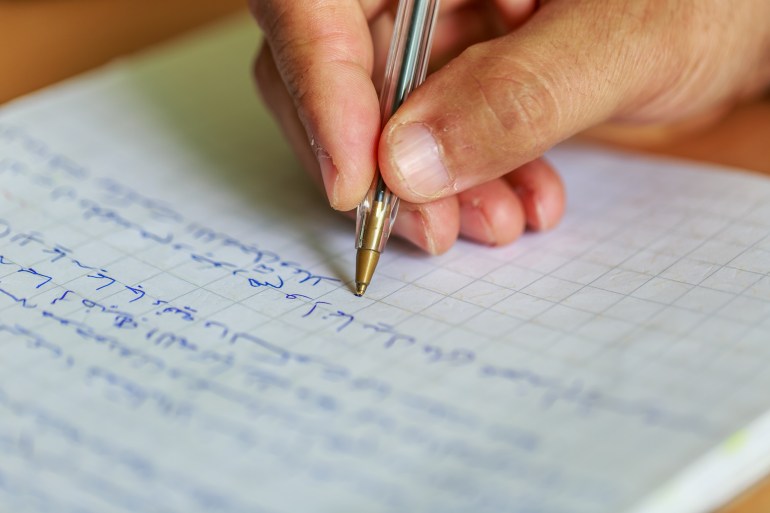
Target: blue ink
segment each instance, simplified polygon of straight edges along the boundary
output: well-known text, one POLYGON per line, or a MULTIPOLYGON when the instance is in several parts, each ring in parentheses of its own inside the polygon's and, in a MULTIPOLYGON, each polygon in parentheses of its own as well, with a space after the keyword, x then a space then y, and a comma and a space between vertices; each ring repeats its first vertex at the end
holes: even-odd
POLYGON ((38 306, 29 303, 27 298, 18 297, 6 290, 0 287, 0 294, 4 295, 10 298, 14 302, 18 304, 22 307, 26 309, 34 309, 38 306))
POLYGON ((17 246, 23 247, 27 246, 31 242, 33 242, 41 245, 45 244, 41 238, 43 236, 38 232, 32 231, 28 233, 20 233, 11 238, 10 242, 15 242, 20 241, 17 246))
POLYGON ((42 349, 48 352, 49 355, 55 359, 63 359, 66 367, 72 367, 75 361, 73 357, 65 353, 62 347, 47 340, 41 336, 32 332, 26 328, 17 324, 12 326, 0 323, 0 332, 4 331, 13 335, 25 337, 27 340, 27 346, 32 349, 42 349))
POLYGON ((161 221, 177 223, 182 222, 183 218, 182 215, 160 200, 152 199, 142 195, 134 190, 110 178, 102 178, 97 180, 97 184, 102 190, 110 204, 115 204, 127 207, 134 206, 138 206, 147 210, 152 218, 161 221))
POLYGON ((190 341, 185 337, 168 331, 161 332, 156 328, 151 329, 145 337, 148 340, 153 341, 155 345, 167 349, 175 347, 183 350, 194 351, 198 351, 198 346, 190 341))
POLYGON ((70 186, 60 186, 55 188, 50 192, 50 196, 51 200, 55 202, 61 199, 64 199, 73 201, 77 200, 78 195, 76 189, 70 186))
POLYGON ((410 346, 414 345, 416 341, 414 337, 398 333, 393 326, 380 322, 376 324, 365 324, 363 328, 373 330, 378 333, 383 333, 389 336, 384 345, 385 348, 391 348, 398 342, 402 341, 406 343, 410 346))
POLYGON ((192 224, 187 227, 187 231, 191 233, 192 237, 196 240, 201 240, 205 243, 210 243, 217 239, 218 235, 214 230, 194 224, 192 224))
POLYGON ((55 155, 49 160, 48 165, 51 170, 61 170, 78 180, 85 180, 88 176, 88 171, 83 167, 77 164, 69 158, 62 155, 55 155))
POLYGON ((265 264, 260 264, 253 267, 252 270, 254 272, 265 275, 275 273, 276 271, 274 267, 271 267, 265 264))
POLYGON ((320 409, 330 412, 337 411, 339 406, 335 398, 330 395, 316 392, 306 387, 301 387, 296 390, 296 396, 300 399, 316 406, 320 409))
POLYGON ((276 289, 281 289, 284 285, 283 279, 279 276, 277 276, 277 281, 272 282, 266 281, 261 282, 255 279, 251 278, 248 281, 249 285, 256 288, 263 287, 268 287, 276 289))
POLYGON ((44 310, 40 312, 44 318, 49 318, 57 322, 63 326, 74 328, 76 334, 82 338, 89 340, 93 340, 99 343, 110 343, 119 348, 119 343, 114 337, 97 334, 93 328, 85 323, 64 318, 56 315, 49 311, 44 310))
POLYGON ((280 262, 281 260, 280 256, 276 253, 271 251, 263 250, 257 250, 254 257, 252 263, 257 264, 262 263, 271 264, 280 262))
POLYGON ((221 329, 220 338, 226 338, 229 332, 229 327, 225 324, 220 322, 214 321, 206 321, 203 328, 207 328, 214 327, 221 329))
POLYGON ((56 255, 48 262, 54 263, 63 258, 67 257, 72 251, 60 245, 57 245, 53 248, 48 249, 48 248, 42 249, 43 253, 51 254, 56 255))
POLYGON ((139 228, 139 234, 142 238, 151 240, 158 243, 163 245, 170 244, 173 240, 173 235, 170 233, 163 235, 156 234, 144 228, 139 228))
POLYGON ((318 275, 313 274, 309 271, 302 269, 296 269, 295 267, 294 272, 295 275, 304 275, 304 277, 298 281, 300 284, 304 284, 308 282, 312 282, 310 286, 317 286, 322 282, 341 283, 341 280, 337 278, 318 275))
MULTIPOLYGON (((310 301, 314 300, 310 297, 305 295, 292 293, 288 293, 283 297, 288 300, 304 299, 310 301)), ((327 303, 325 304, 329 304, 331 303, 327 303)))
POLYGON ((69 294, 74 293, 73 291, 69 290, 65 290, 63 294, 59 297, 52 300, 50 304, 53 305, 60 301, 64 301, 69 294))
POLYGON ((245 375, 245 381, 248 386, 252 386, 257 385, 259 389, 263 391, 268 389, 277 388, 287 390, 291 388, 291 380, 260 368, 249 367, 245 367, 243 371, 245 375))
POLYGON ((216 351, 206 350, 195 353, 191 358, 199 362, 213 365, 209 370, 210 374, 215 375, 219 375, 227 372, 233 369, 235 365, 235 356, 230 352, 224 354, 216 351))
POLYGON ((33 268, 22 268, 16 272, 22 273, 26 273, 43 278, 45 279, 34 288, 39 289, 44 286, 48 283, 53 279, 51 276, 45 275, 38 272, 33 268))
POLYGON ((139 284, 133 287, 127 285, 123 286, 129 291, 138 296, 128 302, 131 303, 141 300, 147 293, 143 289, 142 285, 139 284))
POLYGON ((4 238, 10 234, 11 232, 11 227, 9 223, 5 220, 4 219, 0 219, 0 239, 4 238))
MULTIPOLYGON (((94 266, 90 266, 82 263, 79 260, 75 259, 70 260, 78 267, 83 269, 90 270, 94 270, 98 268, 94 266)), ((105 272, 107 271, 101 270, 105 272)))
POLYGON ((191 254, 190 256, 193 261, 200 263, 206 264, 212 268, 216 269, 223 268, 233 268, 237 267, 236 265, 228 262, 214 260, 214 259, 210 257, 210 254, 207 256, 195 254, 191 254))
POLYGON ((444 362, 459 366, 469 364, 475 362, 475 353, 471 351, 463 349, 454 349, 446 353, 439 347, 434 345, 433 345, 423 345, 423 351, 428 357, 428 362, 444 362))
POLYGON ((390 385, 376 378, 357 378, 351 381, 351 386, 354 390, 372 392, 380 399, 384 399, 390 395, 392 390, 390 385))
POLYGON ((87 298, 83 298, 80 303, 85 307, 90 310, 90 309, 99 308, 102 313, 104 313, 107 309, 108 308, 94 301, 87 298))
POLYGON ((338 333, 344 330, 354 322, 355 317, 340 310, 335 311, 337 312, 332 312, 323 317, 323 319, 338 318, 343 319, 343 322, 335 329, 338 333))
POLYGON ((597 410, 612 413, 623 417, 639 419, 647 424, 662 426, 671 429, 687 431, 694 433, 702 433, 710 431, 704 420, 667 411, 653 404, 643 401, 636 401, 616 398, 592 389, 588 389, 579 381, 567 384, 557 378, 548 377, 527 369, 522 369, 484 365, 480 371, 480 377, 497 378, 516 383, 526 391, 535 392, 541 394, 541 406, 545 409, 552 407, 556 402, 562 402, 573 406, 580 413, 587 415, 597 410))
POLYGON ((235 344, 241 340, 247 341, 268 351, 267 357, 263 354, 251 354, 252 358, 263 362, 276 364, 279 365, 285 365, 290 359, 291 353, 262 339, 250 334, 244 333, 235 333, 230 341, 231 344, 235 344))
POLYGON ((54 180, 50 176, 39 174, 34 174, 30 176, 31 181, 40 187, 49 188, 55 184, 54 180))
POLYGON ((324 301, 314 301, 311 307, 302 317, 304 318, 308 317, 313 314, 318 307, 318 306, 323 305, 331 305, 331 303, 324 301))
POLYGON ((16 176, 22 175, 27 173, 27 166, 21 162, 11 158, 7 158, 0 159, 0 174, 2 174, 9 170, 11 175, 12 174, 16 176))
POLYGON ((182 309, 172 306, 171 306, 164 309, 155 313, 159 316, 169 314, 176 316, 187 322, 191 322, 195 320, 195 315, 198 311, 188 306, 184 306, 182 309))

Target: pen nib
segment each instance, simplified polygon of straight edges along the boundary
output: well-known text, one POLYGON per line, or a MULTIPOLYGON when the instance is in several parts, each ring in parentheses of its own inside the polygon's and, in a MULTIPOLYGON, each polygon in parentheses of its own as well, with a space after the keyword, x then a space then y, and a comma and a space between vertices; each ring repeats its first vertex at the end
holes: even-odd
POLYGON ((366 249, 358 249, 356 259, 356 273, 355 280, 356 288, 355 295, 361 297, 367 289, 370 283, 380 255, 377 251, 366 249))

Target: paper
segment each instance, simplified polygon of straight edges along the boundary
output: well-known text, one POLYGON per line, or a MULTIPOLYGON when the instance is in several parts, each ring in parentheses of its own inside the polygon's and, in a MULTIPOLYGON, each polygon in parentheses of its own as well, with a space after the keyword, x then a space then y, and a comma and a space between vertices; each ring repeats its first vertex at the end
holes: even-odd
MULTIPOLYGON (((292 157, 252 91, 246 64, 257 40, 249 20, 237 19, 198 38, 65 84, 2 108, 0 121, 0 510, 50 512, 339 512, 435 511, 617 513, 663 498, 674 478, 770 408, 770 182, 760 177, 571 146, 555 150, 550 156, 565 178, 570 200, 567 216, 557 231, 525 237, 510 247, 493 249, 462 243, 442 257, 430 258, 394 240, 365 299, 352 296, 353 226, 332 213, 292 157)), ((689 502, 680 512, 710 507, 689 502)))

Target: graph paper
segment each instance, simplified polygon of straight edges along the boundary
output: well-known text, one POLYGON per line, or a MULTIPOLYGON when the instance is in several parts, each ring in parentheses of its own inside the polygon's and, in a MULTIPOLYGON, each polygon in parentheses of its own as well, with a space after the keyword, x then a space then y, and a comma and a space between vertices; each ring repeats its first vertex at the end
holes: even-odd
POLYGON ((257 39, 248 20, 238 19, 195 38, 72 81, 2 108, 0 119, 0 509, 11 511, 94 512, 238 511, 250 512, 345 511, 540 512, 705 511, 760 475, 768 455, 770 397, 770 181, 747 174, 572 145, 557 148, 548 155, 566 181, 569 203, 565 220, 553 232, 526 235, 510 247, 489 248, 461 242, 444 256, 429 257, 396 240, 388 246, 366 298, 353 297, 353 226, 333 213, 301 170, 253 94, 245 65, 257 39))

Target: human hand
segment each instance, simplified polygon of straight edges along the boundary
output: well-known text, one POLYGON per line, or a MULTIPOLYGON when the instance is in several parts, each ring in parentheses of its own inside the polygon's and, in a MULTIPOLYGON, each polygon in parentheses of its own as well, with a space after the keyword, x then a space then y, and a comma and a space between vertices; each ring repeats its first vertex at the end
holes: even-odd
POLYGON ((536 0, 444 0, 434 43, 433 61, 447 64, 428 77, 382 129, 376 87, 370 76, 381 76, 390 37, 393 2, 386 0, 251 0, 251 6, 266 36, 255 70, 260 91, 307 168, 322 179, 332 206, 342 211, 354 208, 369 188, 377 163, 388 186, 405 201, 394 231, 433 254, 447 250, 459 235, 488 244, 505 244, 515 239, 527 226, 538 231, 556 225, 564 209, 564 191, 558 175, 539 157, 557 142, 606 120, 634 123, 678 122, 690 118, 707 118, 735 102, 761 91, 770 81, 770 1, 724 2, 720 0, 552 0, 537 7, 536 0))

